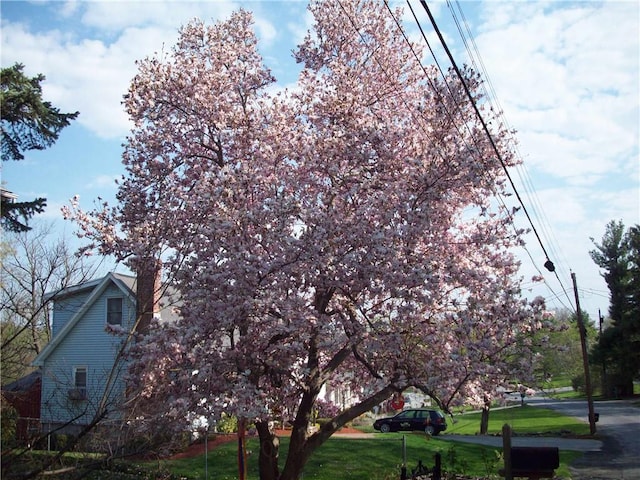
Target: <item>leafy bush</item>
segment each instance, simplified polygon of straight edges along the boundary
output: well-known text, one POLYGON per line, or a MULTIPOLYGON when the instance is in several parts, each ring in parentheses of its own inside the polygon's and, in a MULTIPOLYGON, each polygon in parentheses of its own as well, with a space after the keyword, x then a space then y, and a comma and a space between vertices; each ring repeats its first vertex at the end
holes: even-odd
POLYGON ((217 431, 220 433, 233 433, 237 432, 238 426, 237 417, 228 415, 223 413, 221 418, 217 423, 217 431))
POLYGON ((85 478, 89 480, 179 480, 184 477, 170 473, 163 468, 144 467, 124 462, 113 462, 89 473, 85 478))
POLYGON ((2 407, 0 411, 0 418, 1 424, 0 428, 1 436, 1 448, 3 451, 8 448, 14 447, 16 444, 16 429, 18 417, 18 412, 14 407, 3 401, 2 407))
POLYGON ((585 380, 583 375, 578 375, 573 377, 572 377, 571 381, 573 390, 577 392, 584 393, 585 391, 585 380))
POLYGON ((71 440, 72 440, 71 435, 63 434, 52 434, 51 437, 51 448, 54 450, 62 450, 66 448, 71 440))
POLYGON ((336 416, 340 411, 340 409, 337 405, 330 401, 326 401, 321 399, 317 399, 315 403, 316 416, 319 418, 332 418, 336 416))
POLYGON ((328 418, 320 418, 320 417, 316 419, 316 421, 317 425, 321 428, 328 423, 332 419, 328 418))
POLYGON ((351 422, 353 426, 370 426, 376 418, 370 413, 368 412, 356 418, 351 422))

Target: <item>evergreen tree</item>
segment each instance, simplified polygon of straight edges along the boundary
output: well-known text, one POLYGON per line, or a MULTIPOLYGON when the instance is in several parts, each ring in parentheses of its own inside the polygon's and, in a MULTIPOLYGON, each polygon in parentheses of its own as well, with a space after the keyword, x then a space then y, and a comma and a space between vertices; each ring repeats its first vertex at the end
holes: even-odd
POLYGON ((637 378, 640 370, 640 226, 636 225, 626 231, 623 222, 612 221, 607 225, 605 233, 600 244, 592 240, 596 248, 590 252, 591 257, 604 271, 603 275, 610 292, 609 316, 612 324, 603 331, 599 342, 592 351, 592 362, 604 365, 607 372, 607 382, 606 389, 608 394, 631 394, 633 390, 633 380, 637 378))
MULTIPOLYGON (((60 131, 78 116, 79 112, 69 113, 62 113, 49 102, 43 100, 41 82, 45 80, 45 76, 41 74, 30 78, 23 73, 24 65, 17 63, 11 67, 3 68, 0 73, 1 85, 0 95, 1 115, 1 148, 2 160, 23 160, 25 150, 42 150, 53 145, 58 138, 60 131)), ((14 202, 15 197, 3 189, 1 199, 1 224, 8 231, 20 232, 29 230, 27 222, 33 215, 43 212, 46 205, 46 199, 40 198, 25 202, 14 202)))
POLYGON ((640 224, 629 228, 627 235, 627 243, 629 251, 629 268, 630 272, 629 285, 629 305, 628 320, 632 328, 636 337, 640 334, 640 224))

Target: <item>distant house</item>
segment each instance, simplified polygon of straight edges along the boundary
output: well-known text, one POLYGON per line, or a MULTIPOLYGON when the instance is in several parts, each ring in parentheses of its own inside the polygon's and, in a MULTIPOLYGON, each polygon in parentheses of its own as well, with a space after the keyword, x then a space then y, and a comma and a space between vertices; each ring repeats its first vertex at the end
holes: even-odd
MULTIPOLYGON (((73 286, 47 296, 52 302, 52 339, 32 363, 41 369, 41 395, 40 410, 41 424, 44 432, 76 433, 84 426, 89 424, 99 412, 108 411, 106 419, 116 420, 121 417, 121 409, 125 394, 124 376, 127 366, 121 355, 126 345, 131 345, 132 339, 126 334, 136 328, 136 322, 141 316, 139 305, 140 294, 136 277, 113 273, 109 273, 104 277, 73 286)), ((153 315, 168 319, 174 315, 169 306, 161 311, 154 292, 153 315)))
MULTIPOLYGON (((52 337, 50 341, 32 363, 39 368, 41 382, 40 391, 40 424, 44 433, 78 433, 84 426, 89 425, 100 412, 107 411, 106 421, 121 419, 126 392, 125 375, 128 365, 121 357, 129 332, 135 330, 145 332, 144 326, 136 325, 137 320, 149 314, 164 322, 172 322, 177 320, 173 299, 168 294, 158 298, 158 278, 149 280, 149 276, 134 276, 110 273, 104 277, 72 286, 45 296, 52 304, 52 337), (151 313, 139 307, 145 297, 153 296, 151 313)), ((327 385, 322 390, 320 398, 343 408, 350 406, 359 398, 357 393, 327 385)), ((129 346, 133 340, 129 338, 129 346)))
POLYGON ((25 444, 32 438, 39 433, 41 386, 41 375, 39 369, 15 381, 2 386, 2 395, 5 401, 15 409, 18 416, 16 424, 16 438, 21 444, 25 444))
POLYGON ((2 202, 2 204, 9 203, 13 203, 18 197, 17 195, 10 191, 2 187, 0 187, 0 198, 2 202))

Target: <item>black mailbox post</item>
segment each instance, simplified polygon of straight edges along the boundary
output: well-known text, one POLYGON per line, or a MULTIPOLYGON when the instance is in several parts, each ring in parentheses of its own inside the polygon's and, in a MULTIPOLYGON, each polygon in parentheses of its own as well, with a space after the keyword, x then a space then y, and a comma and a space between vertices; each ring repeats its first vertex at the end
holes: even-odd
POLYGON ((544 478, 552 478, 554 474, 554 470, 559 467, 559 449, 556 447, 511 447, 511 465, 513 477, 544 478))
POLYGON ((503 425, 503 445, 504 467, 499 473, 507 480, 512 480, 519 477, 529 478, 531 480, 537 480, 543 478, 553 478, 556 470, 559 466, 559 449, 556 447, 511 447, 511 429, 509 425, 503 425))

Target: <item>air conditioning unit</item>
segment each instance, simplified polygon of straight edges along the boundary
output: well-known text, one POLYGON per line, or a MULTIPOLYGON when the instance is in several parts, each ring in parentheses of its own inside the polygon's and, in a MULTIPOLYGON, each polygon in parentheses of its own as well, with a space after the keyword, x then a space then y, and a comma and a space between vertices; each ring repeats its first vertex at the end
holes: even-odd
POLYGON ((86 393, 86 389, 82 388, 76 388, 74 389, 70 389, 68 392, 68 399, 76 401, 81 400, 85 400, 87 397, 86 393))

